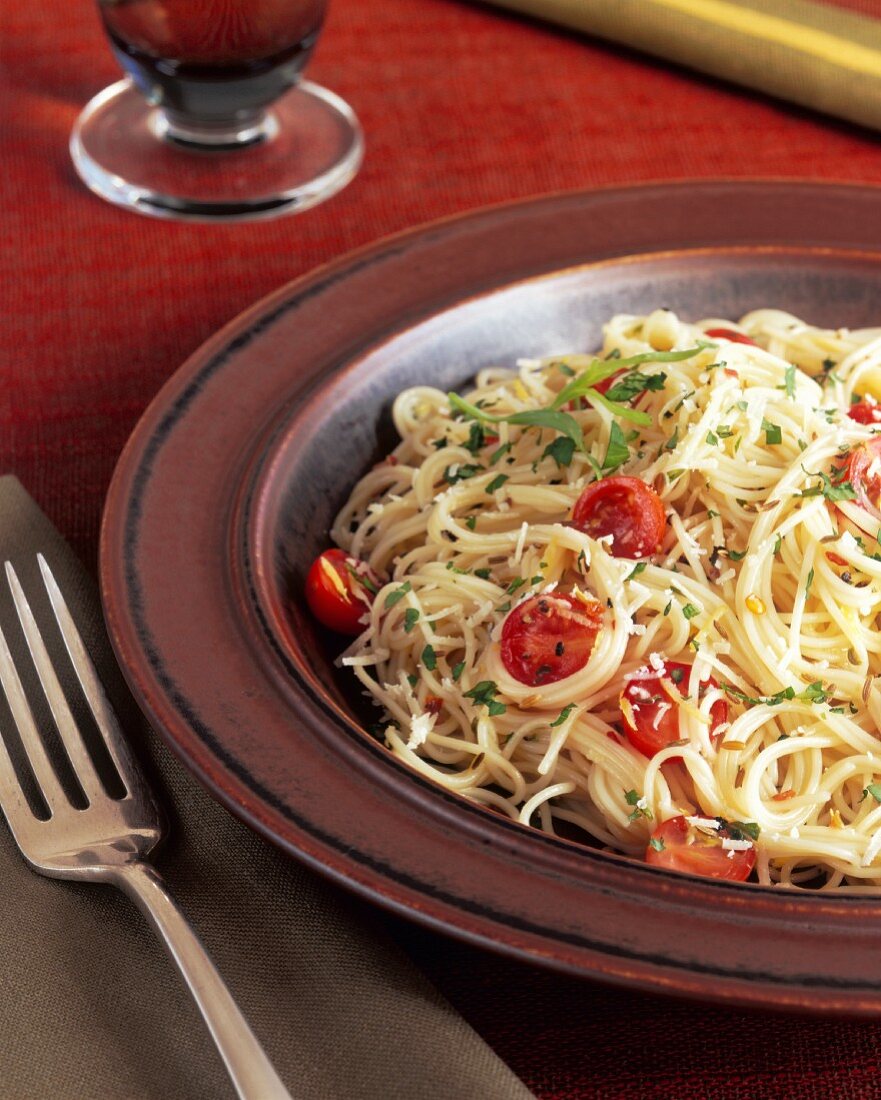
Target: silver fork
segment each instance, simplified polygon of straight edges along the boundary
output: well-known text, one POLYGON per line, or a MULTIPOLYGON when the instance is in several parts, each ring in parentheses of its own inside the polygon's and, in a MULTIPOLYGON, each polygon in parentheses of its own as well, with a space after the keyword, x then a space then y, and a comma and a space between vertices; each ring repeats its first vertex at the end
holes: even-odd
POLYGON ((291 1100, 289 1095, 195 933, 167 891, 157 871, 144 860, 162 837, 162 820, 159 809, 127 745, 117 719, 55 579, 41 554, 38 562, 55 617, 82 690, 125 791, 118 799, 107 793, 69 705, 20 582, 10 562, 4 567, 18 616, 63 747, 88 804, 83 810, 74 806, 64 790, 37 726, 6 640, 0 630, 0 678, 28 763, 50 814, 46 821, 33 812, 17 777, 8 748, 0 735, 0 807, 24 856, 33 869, 50 877, 113 884, 132 898, 161 939, 182 974, 206 1022, 239 1096, 248 1100, 291 1100))

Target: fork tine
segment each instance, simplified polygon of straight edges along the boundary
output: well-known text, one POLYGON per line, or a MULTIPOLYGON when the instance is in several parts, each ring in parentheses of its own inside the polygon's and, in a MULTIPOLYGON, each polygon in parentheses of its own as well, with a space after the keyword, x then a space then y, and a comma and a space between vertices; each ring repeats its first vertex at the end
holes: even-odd
POLYGON ((7 561, 5 565, 7 578, 22 628, 45 695, 48 702, 62 743, 81 787, 89 803, 105 795, 93 762, 88 752, 62 689, 29 604, 11 562, 7 561))
POLYGON ((29 831, 37 820, 29 805, 16 775, 11 758, 2 737, 0 737, 0 806, 9 828, 20 847, 25 848, 30 840, 29 831))
POLYGON ((109 754, 128 793, 132 794, 137 786, 138 770, 129 749, 115 712, 107 696, 97 672, 50 567, 41 553, 37 558, 46 589, 68 653, 78 677, 82 689, 109 754))
MULTIPOLYGON (((37 783, 50 810, 54 814, 61 805, 68 801, 49 758, 39 733, 17 672, 4 634, 0 629, 0 681, 12 714, 21 741, 37 783)), ((8 752, 4 746, 4 752, 8 760, 8 752)), ((12 773, 11 761, 9 767, 12 773)))

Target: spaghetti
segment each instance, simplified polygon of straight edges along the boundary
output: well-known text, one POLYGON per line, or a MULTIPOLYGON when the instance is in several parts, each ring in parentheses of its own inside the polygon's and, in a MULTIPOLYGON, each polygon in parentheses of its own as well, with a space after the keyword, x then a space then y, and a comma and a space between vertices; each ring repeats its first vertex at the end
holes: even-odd
POLYGON ((668 310, 612 318, 599 356, 565 355, 483 370, 465 399, 421 385, 399 395, 392 410, 401 444, 358 482, 333 526, 332 539, 347 555, 347 593, 359 596, 355 640, 341 658, 381 710, 380 732, 392 754, 448 789, 548 833, 580 831, 618 852, 698 873, 744 878, 751 870, 761 884, 853 891, 881 888, 881 692, 874 679, 881 671, 881 545, 881 406, 881 330, 821 330, 780 311, 762 309, 740 320, 686 324, 668 310), (651 518, 656 497, 661 519, 656 533, 651 518))

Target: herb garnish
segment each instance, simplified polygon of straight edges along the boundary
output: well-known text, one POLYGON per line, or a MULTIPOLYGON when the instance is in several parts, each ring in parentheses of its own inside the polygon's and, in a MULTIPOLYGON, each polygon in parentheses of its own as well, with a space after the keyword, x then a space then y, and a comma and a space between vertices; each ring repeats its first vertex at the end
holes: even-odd
POLYGON ((551 728, 558 727, 564 723, 576 706, 576 703, 569 703, 561 711, 557 719, 550 723, 551 728))
POLYGON ((812 473, 808 471, 802 466, 804 473, 810 477, 817 477, 821 479, 821 484, 801 491, 795 495, 802 498, 821 496, 832 502, 856 499, 856 493, 851 483, 847 481, 833 483, 829 475, 823 471, 812 473))
POLYGON ((507 709, 506 705, 497 701, 495 697, 499 693, 495 681, 480 681, 473 689, 464 693, 465 697, 473 700, 475 704, 487 706, 490 716, 504 715, 507 709))
POLYGON ((346 569, 356 583, 368 590, 371 594, 376 595, 380 589, 377 586, 368 575, 359 573, 346 561, 346 569))
POLYGON ((437 666, 437 659, 435 651, 431 645, 426 645, 422 652, 421 658, 423 666, 429 671, 434 671, 437 666))
POLYGON ((824 703, 830 698, 830 694, 823 689, 822 681, 815 681, 807 686, 803 691, 797 693, 794 688, 790 686, 772 695, 763 697, 751 697, 726 683, 721 684, 724 691, 731 697, 749 705, 759 705, 776 706, 785 701, 798 701, 812 703, 824 703))
POLYGON ((399 602, 407 593, 411 591, 411 583, 408 580, 387 595, 384 602, 385 609, 389 609, 399 602))
POLYGON ((484 471, 483 467, 472 464, 459 464, 449 466, 444 469, 443 476, 444 481, 450 485, 454 485, 458 482, 472 477, 484 471))
POLYGON ((607 473, 613 471, 628 460, 631 455, 623 433, 617 423, 612 422, 610 430, 610 436, 607 451, 601 465, 601 473, 607 473))
POLYGON ((566 366, 584 369, 561 390, 549 408, 524 411, 496 416, 488 413, 477 404, 471 404, 454 392, 447 394, 451 407, 469 419, 491 423, 506 423, 528 427, 548 428, 571 440, 577 449, 584 450, 584 441, 580 426, 574 418, 560 409, 568 402, 583 398, 596 408, 603 408, 621 418, 646 426, 651 424, 651 419, 646 413, 636 410, 606 394, 601 394, 594 386, 625 368, 631 369, 612 389, 619 389, 626 385, 625 392, 634 394, 648 388, 658 389, 663 386, 663 375, 639 376, 636 384, 629 381, 634 368, 646 362, 674 362, 690 358, 702 350, 702 345, 676 352, 651 352, 609 362, 586 356, 567 356, 566 366))
POLYGON ((641 818, 652 819, 653 815, 651 810, 646 806, 639 805, 643 800, 639 795, 636 790, 632 789, 625 792, 625 800, 628 805, 634 807, 633 811, 628 815, 631 822, 641 818))
POLYGON ((409 608, 405 610, 404 623, 404 627, 405 633, 410 633, 415 627, 420 617, 420 610, 413 608, 409 608))
POLYGON ((546 446, 542 454, 542 458, 549 457, 553 458, 559 468, 570 465, 575 451, 576 444, 573 438, 561 435, 556 437, 553 441, 546 446))

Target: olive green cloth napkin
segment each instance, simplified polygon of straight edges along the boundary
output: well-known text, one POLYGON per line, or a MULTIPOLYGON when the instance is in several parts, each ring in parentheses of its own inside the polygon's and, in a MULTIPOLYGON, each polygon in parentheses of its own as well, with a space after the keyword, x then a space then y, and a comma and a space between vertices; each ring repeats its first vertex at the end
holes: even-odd
POLYGON ((834 116, 881 130, 881 21, 858 15, 830 5, 802 0, 484 0, 492 4, 565 25, 834 116))
MULTIPOLYGON (((378 1100, 527 1100, 532 1095, 383 933, 382 914, 336 889, 268 845, 214 802, 175 760, 132 705, 108 645, 94 585, 59 534, 14 477, 0 478, 0 560, 12 559, 42 625, 48 622, 34 557, 39 550, 48 558, 132 742, 169 814, 170 834, 156 861, 295 1098, 378 1100)), ((28 869, 4 824, 0 825, 0 1095, 6 1100, 222 1100, 234 1094, 205 1027, 181 979, 132 903, 111 887, 55 881, 38 876, 28 869)), ((23 643, 4 581, 0 586, 0 622, 17 659, 23 643)), ((0 728, 7 732, 10 718, 2 702, 0 728)))

